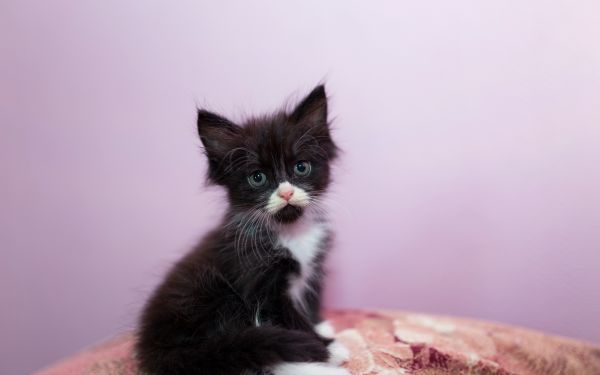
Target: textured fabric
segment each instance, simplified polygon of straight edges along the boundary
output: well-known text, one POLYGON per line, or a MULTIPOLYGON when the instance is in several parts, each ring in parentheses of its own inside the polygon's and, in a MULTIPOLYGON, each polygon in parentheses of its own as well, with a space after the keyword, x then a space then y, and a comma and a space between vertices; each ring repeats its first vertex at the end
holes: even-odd
MULTIPOLYGON (((419 374, 424 375, 453 374, 474 374, 507 375, 512 374, 535 375, 576 375, 600 375, 600 347, 579 341, 548 335, 539 332, 492 323, 466 319, 398 312, 337 311, 329 313, 328 317, 336 329, 338 339, 351 350, 351 359, 345 366, 355 375, 419 374)), ((102 375, 126 375, 141 374, 136 368, 132 355, 133 333, 127 333, 97 347, 90 349, 38 373, 38 375, 64 375, 71 374, 102 375)))

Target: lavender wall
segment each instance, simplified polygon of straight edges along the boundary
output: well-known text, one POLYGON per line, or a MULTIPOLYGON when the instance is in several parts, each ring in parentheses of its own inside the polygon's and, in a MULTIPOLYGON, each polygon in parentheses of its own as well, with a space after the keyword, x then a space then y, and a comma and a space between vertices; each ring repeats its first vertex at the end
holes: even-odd
POLYGON ((193 126, 196 103, 237 117, 274 108, 285 98, 298 98, 322 78, 328 81, 338 141, 346 152, 340 165, 333 202, 339 241, 333 258, 328 301, 330 306, 399 308, 493 319, 600 342, 600 54, 600 4, 596 1, 507 1, 303 2, 93 1, 3 1, 0 5, 0 312, 0 374, 25 374, 77 349, 132 326, 139 307, 167 267, 216 221, 221 208, 219 191, 202 187, 204 166, 193 126))

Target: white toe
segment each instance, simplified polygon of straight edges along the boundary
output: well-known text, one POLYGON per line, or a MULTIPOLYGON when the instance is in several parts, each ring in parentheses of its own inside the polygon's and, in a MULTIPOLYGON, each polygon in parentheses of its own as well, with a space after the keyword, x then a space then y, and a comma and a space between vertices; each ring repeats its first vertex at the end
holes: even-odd
POLYGON ((350 353, 348 349, 344 345, 337 341, 333 341, 328 347, 330 357, 328 363, 336 365, 340 365, 348 361, 350 357, 350 353))
POLYGON ((335 330, 331 323, 326 320, 314 326, 314 329, 316 333, 323 337, 328 338, 334 338, 335 334, 335 330))

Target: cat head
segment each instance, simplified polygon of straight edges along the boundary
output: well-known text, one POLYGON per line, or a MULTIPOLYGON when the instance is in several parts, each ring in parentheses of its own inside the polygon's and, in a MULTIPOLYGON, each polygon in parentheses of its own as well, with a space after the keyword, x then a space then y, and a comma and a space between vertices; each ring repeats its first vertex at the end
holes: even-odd
POLYGON ((330 163, 336 156, 338 150, 331 137, 328 120, 327 99, 324 86, 320 85, 315 88, 291 111, 282 110, 272 115, 251 118, 239 125, 219 115, 200 109, 197 120, 198 130, 208 161, 208 177, 210 181, 226 188, 231 208, 240 214, 253 214, 272 219, 279 223, 290 223, 299 219, 311 205, 318 206, 319 197, 324 193, 330 182, 330 163))

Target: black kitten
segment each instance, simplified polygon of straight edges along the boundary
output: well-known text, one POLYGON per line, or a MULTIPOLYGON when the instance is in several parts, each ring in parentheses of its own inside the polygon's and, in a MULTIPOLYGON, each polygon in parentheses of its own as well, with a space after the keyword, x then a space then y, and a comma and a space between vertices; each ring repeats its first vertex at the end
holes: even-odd
POLYGON ((222 225, 207 235, 202 242, 176 265, 150 299, 142 315, 136 349, 141 369, 151 374, 162 375, 234 375, 258 373, 271 373, 277 375, 347 375, 347 371, 337 366, 347 358, 348 351, 332 339, 334 329, 326 322, 322 322, 319 312, 323 272, 322 264, 330 242, 330 232, 319 202, 330 181, 330 162, 336 157, 337 149, 330 135, 327 117, 327 100, 324 87, 319 85, 291 112, 281 111, 271 116, 251 119, 241 126, 215 114, 202 110, 198 111, 198 130, 209 162, 208 177, 213 183, 224 186, 228 192, 229 206, 222 225))

